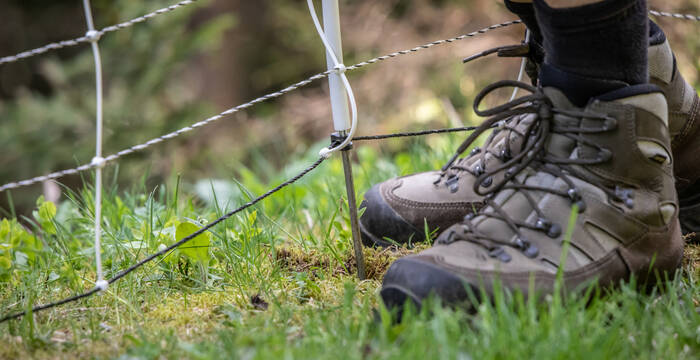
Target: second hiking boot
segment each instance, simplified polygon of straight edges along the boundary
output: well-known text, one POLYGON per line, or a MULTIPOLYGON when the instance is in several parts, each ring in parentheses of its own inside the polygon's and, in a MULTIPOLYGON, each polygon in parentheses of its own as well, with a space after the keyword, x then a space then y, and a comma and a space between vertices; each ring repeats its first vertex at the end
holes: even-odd
MULTIPOLYGON (((425 240, 426 224, 429 232, 436 230, 440 232, 462 219, 467 214, 477 210, 483 205, 483 197, 473 191, 477 176, 483 172, 499 166, 520 152, 532 121, 532 115, 516 115, 501 124, 482 149, 476 149, 467 156, 454 162, 447 170, 418 173, 389 180, 374 186, 366 193, 362 206, 366 209, 360 220, 363 241, 368 245, 388 246, 391 241, 405 243, 425 240)), ((684 232, 700 232, 700 185, 695 185, 700 177, 700 166, 695 159, 700 148, 700 100, 693 87, 686 82, 677 69, 672 51, 663 33, 656 25, 652 25, 649 50, 649 73, 651 81, 663 91, 668 101, 668 115, 675 172, 680 199, 680 219, 684 232)), ((487 178, 486 183, 495 181, 487 178)))
MULTIPOLYGON (((534 93, 526 105, 517 100, 483 113, 505 115, 526 112, 532 113, 531 135, 523 146, 523 158, 507 160, 501 186, 479 188, 485 193, 485 205, 476 215, 470 214, 441 233, 432 249, 396 260, 385 275, 381 295, 387 306, 402 305, 407 299, 419 304, 429 295, 433 293, 449 304, 466 300, 468 286, 478 295, 481 288, 490 296, 497 281, 506 289, 520 291, 529 296, 530 288, 545 294, 554 291, 557 270, 562 269, 564 289, 573 290, 595 281, 603 285, 611 285, 634 275, 642 281, 661 272, 672 272, 680 265, 683 245, 678 217, 678 205, 675 191, 666 99, 659 88, 653 85, 629 86, 593 99, 583 109, 572 105, 561 91, 552 87, 540 89, 522 84, 516 84, 534 93), (567 225, 572 217, 576 220, 567 239, 567 225)), ((477 98, 476 103, 488 93, 501 87, 516 85, 510 80, 487 87, 477 98)), ((496 169, 477 176, 479 182, 496 175, 496 169)))

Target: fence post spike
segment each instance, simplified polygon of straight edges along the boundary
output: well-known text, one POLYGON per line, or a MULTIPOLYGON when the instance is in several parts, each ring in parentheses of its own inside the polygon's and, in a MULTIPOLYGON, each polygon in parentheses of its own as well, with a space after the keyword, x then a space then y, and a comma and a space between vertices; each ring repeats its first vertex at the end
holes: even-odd
MULTIPOLYGON (((342 144, 345 139, 352 136, 349 105, 347 87, 343 82, 344 70, 340 23, 338 0, 322 0, 323 31, 330 48, 326 47, 327 63, 327 69, 334 71, 328 75, 330 95, 334 127, 338 133, 340 142, 331 146, 342 144)), ((347 142, 347 146, 341 149, 341 153, 344 171, 353 244, 357 267, 357 275, 360 280, 364 280, 366 276, 363 248, 360 236, 359 223, 352 170, 350 159, 351 143, 347 142)))

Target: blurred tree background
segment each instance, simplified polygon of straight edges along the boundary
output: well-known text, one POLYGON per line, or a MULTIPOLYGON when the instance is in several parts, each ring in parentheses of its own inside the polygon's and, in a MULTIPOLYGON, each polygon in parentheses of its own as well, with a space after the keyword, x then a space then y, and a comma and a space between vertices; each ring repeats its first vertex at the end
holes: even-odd
MULTIPOLYGON (((303 0, 200 0, 195 4, 115 33, 106 34, 100 42, 105 85, 105 121, 104 154, 109 154, 201 120, 219 112, 325 70, 324 52, 303 0)), ((233 179, 245 169, 269 175, 277 172, 290 159, 317 143, 325 143, 332 129, 325 79, 286 96, 249 109, 120 161, 118 165, 108 167, 108 180, 123 187, 137 184, 158 185, 179 173, 187 186, 194 186, 205 179, 233 179)), ((89 47, 84 44, 0 66, 0 183, 19 180, 89 162, 94 154, 94 65, 89 47)), ((520 59, 501 59, 461 65, 461 58, 489 47, 519 42, 523 35, 523 26, 515 26, 483 36, 436 48, 416 55, 404 56, 348 73, 358 99, 362 134, 451 126, 477 122, 470 108, 474 93, 491 81, 515 77, 520 59)), ((514 18, 498 0, 340 0, 346 65, 434 40, 451 37, 514 18)), ((10 55, 51 42, 82 36, 86 28, 80 0, 10 0, 0 2, 0 56, 10 55)), ((697 87, 700 58, 697 23, 660 18, 676 53, 679 65, 685 76, 697 87)), ((124 21, 176 2, 171 0, 92 0, 97 28, 124 21)), ((38 185, 0 195, 0 209, 26 213, 45 189, 38 185)), ((651 1, 651 8, 677 12, 700 13, 698 0, 651 1)), ((72 188, 83 186, 91 174, 61 178, 59 183, 72 188)), ((380 145, 386 153, 400 151, 406 143, 390 142, 380 145)))

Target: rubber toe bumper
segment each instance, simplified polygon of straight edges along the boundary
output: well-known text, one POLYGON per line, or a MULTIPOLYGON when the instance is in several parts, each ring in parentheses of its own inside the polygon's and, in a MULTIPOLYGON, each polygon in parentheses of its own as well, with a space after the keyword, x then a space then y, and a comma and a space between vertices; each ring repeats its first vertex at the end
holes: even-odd
POLYGON ((376 184, 365 194, 364 199, 359 208, 366 208, 360 219, 360 225, 363 243, 368 246, 390 246, 391 242, 384 240, 385 237, 400 243, 408 242, 409 238, 417 242, 426 240, 423 232, 418 229, 403 218, 388 204, 382 196, 380 188, 382 184, 376 184))
POLYGON ((478 296, 479 292, 474 286, 467 284, 465 280, 454 274, 430 262, 423 260, 421 256, 411 256, 396 260, 384 276, 382 287, 380 294, 387 308, 401 307, 410 299, 418 308, 426 298, 433 294, 441 299, 446 304, 455 304, 463 302, 469 298, 465 287, 469 286, 473 290, 473 294, 478 296))

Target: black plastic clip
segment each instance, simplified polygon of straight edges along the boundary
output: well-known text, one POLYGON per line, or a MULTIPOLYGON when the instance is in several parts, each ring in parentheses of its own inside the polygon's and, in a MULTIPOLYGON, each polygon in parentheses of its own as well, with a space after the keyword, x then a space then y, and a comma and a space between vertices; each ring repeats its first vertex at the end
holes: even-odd
MULTIPOLYGON (((330 140, 331 142, 330 147, 331 149, 336 147, 340 145, 347 137, 347 135, 340 134, 339 132, 333 132, 330 136, 330 140)), ((339 151, 348 151, 352 149, 353 147, 353 143, 349 142, 344 148, 339 151)))

